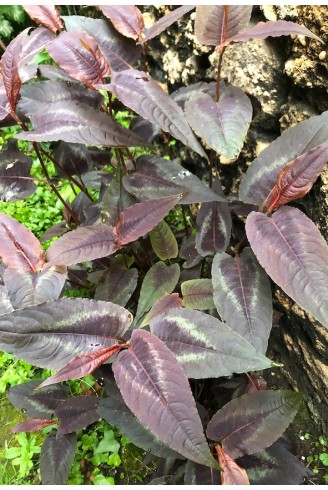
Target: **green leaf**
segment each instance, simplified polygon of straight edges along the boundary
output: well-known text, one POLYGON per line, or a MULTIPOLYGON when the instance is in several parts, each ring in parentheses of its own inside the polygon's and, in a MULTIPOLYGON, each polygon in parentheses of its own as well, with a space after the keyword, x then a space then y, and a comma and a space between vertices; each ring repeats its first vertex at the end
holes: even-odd
POLYGON ((115 483, 114 478, 110 477, 105 477, 102 475, 98 475, 94 478, 93 483, 95 485, 115 485, 115 483))
POLYGON ((119 455, 115 453, 114 453, 110 455, 107 460, 107 464, 113 466, 117 467, 120 466, 121 462, 121 459, 119 455))
POLYGON ((321 453, 319 456, 319 460, 321 461, 324 466, 328 466, 328 453, 321 453))
POLYGON ((163 220, 151 231, 149 235, 152 247, 156 255, 162 260, 176 258, 178 254, 178 245, 174 235, 171 229, 167 223, 163 220))
POLYGON ((186 281, 181 284, 181 289, 183 297, 183 304, 185 308, 188 308, 200 310, 205 310, 210 309, 215 307, 213 299, 213 288, 211 279, 195 279, 186 281))
POLYGON ((19 447, 13 447, 8 449, 3 453, 3 457, 6 459, 11 459, 19 457, 21 454, 21 448, 19 447))
POLYGON ((2 17, 0 17, 0 29, 1 35, 5 38, 6 38, 10 37, 13 31, 13 27, 11 26, 10 22, 2 17))
POLYGON ((111 452, 112 453, 116 453, 119 451, 120 445, 115 439, 114 433, 112 430, 108 430, 104 432, 104 436, 103 438, 98 445, 94 452, 94 454, 105 453, 111 452))

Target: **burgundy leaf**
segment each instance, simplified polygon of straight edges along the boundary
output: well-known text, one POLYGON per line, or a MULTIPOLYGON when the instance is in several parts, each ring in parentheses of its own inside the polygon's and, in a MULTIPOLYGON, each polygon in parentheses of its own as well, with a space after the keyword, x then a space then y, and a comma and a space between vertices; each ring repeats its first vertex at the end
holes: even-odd
POLYGON ((11 312, 13 311, 13 307, 10 301, 6 287, 2 285, 0 285, 0 316, 11 312))
POLYGON ((7 95, 2 76, 0 76, 0 121, 4 119, 9 115, 10 109, 7 95))
POLYGON ((105 191, 101 203, 101 210, 104 217, 109 224, 115 226, 119 219, 120 214, 136 202, 135 198, 126 190, 122 183, 123 173, 122 169, 120 165, 118 165, 116 175, 114 179, 109 186, 105 191))
POLYGON ((285 204, 293 200, 301 198, 310 190, 313 184, 324 168, 328 159, 328 141, 310 150, 294 160, 290 162, 280 170, 276 184, 271 193, 271 199, 268 208, 268 212, 285 204))
POLYGON ((13 429, 10 430, 15 433, 24 432, 36 432, 48 426, 53 425, 57 423, 57 421, 45 419, 35 418, 29 418, 11 428, 13 429))
POLYGON ((0 255, 4 264, 9 267, 26 271, 31 271, 35 272, 43 266, 44 262, 44 255, 39 240, 34 236, 32 232, 13 218, 2 213, 0 213, 0 255))
POLYGON ((69 433, 71 434, 61 435, 55 434, 49 435, 42 445, 40 461, 40 470, 42 482, 43 485, 64 485, 68 477, 69 473, 76 451, 77 438, 76 433, 69 433))
POLYGON ((220 466, 222 468, 221 477, 221 481, 222 485, 250 485, 246 470, 242 468, 217 444, 215 447, 217 453, 220 466))
POLYGON ((44 27, 39 27, 34 29, 30 35, 25 39, 21 53, 20 57, 19 66, 19 75, 22 82, 27 81, 26 78, 27 76, 29 80, 28 69, 26 66, 38 53, 48 46, 56 37, 54 34, 44 27))
POLYGON ((198 464, 188 460, 185 468, 184 485, 220 485, 220 472, 211 468, 198 464))
POLYGON ((248 382, 245 393, 250 393, 263 390, 267 390, 268 388, 267 383, 265 379, 253 374, 249 375, 248 376, 248 382))
POLYGON ((195 32, 197 41, 201 44, 212 45, 219 45, 224 42, 225 42, 228 37, 231 38, 248 27, 252 9, 252 5, 198 5, 196 11, 195 32))
POLYGON ((195 279, 186 281, 181 284, 181 289, 183 297, 183 304, 185 308, 188 308, 200 310, 205 310, 210 309, 215 307, 213 300, 213 288, 211 279, 195 279))
POLYGON ((312 314, 324 325, 328 328, 328 246, 314 223, 298 209, 286 206, 281 208, 270 217, 258 212, 253 212, 247 217, 246 226, 247 237, 256 256, 262 266, 273 280, 295 301, 303 308, 312 314))
MULTIPOLYGON (((19 72, 22 83, 28 82, 29 80, 40 77, 55 81, 63 81, 76 83, 76 80, 69 76, 65 71, 58 67, 54 65, 39 65, 35 63, 30 63, 19 67, 19 72)), ((47 31, 49 35, 52 32, 47 31)), ((81 86, 82 90, 85 87, 81 86)), ((94 94, 97 95, 97 93, 94 94)))
POLYGON ((93 37, 80 31, 63 32, 47 48, 50 55, 69 75, 90 87, 103 82, 104 78, 110 75, 110 68, 108 62, 99 48, 98 44, 93 37))
POLYGON ((203 157, 207 159, 206 154, 192 132, 184 115, 182 110, 169 96, 161 87, 161 86, 146 73, 142 71, 134 70, 125 70, 124 72, 114 73, 112 75, 110 84, 102 87, 113 92, 115 96, 127 106, 144 118, 157 125, 163 130, 170 133, 174 137, 203 157))
POLYGON ((146 234, 154 228, 181 199, 182 195, 180 194, 173 196, 150 200, 135 204, 131 206, 121 213, 118 221, 113 231, 116 237, 116 241, 119 246, 124 245, 136 240, 140 237, 146 234))
POLYGON ((157 300, 143 320, 139 327, 142 328, 147 325, 157 316, 158 316, 172 308, 178 308, 182 307, 182 299, 180 298, 178 293, 173 293, 171 294, 166 294, 157 300))
POLYGON ((302 25, 289 21, 280 20, 276 21, 261 22, 241 32, 240 28, 236 34, 228 33, 229 39, 223 39, 219 44, 218 48, 221 48, 233 42, 245 42, 251 39, 264 39, 270 36, 273 37, 277 37, 285 35, 292 35, 307 36, 322 42, 320 38, 314 34, 308 29, 302 25))
POLYGON ((191 268, 200 263, 203 259, 203 258, 198 252, 196 246, 196 235, 192 235, 192 236, 186 239, 185 240, 182 245, 180 251, 179 256, 184 259, 186 260, 183 265, 184 268, 191 268))
POLYGON ((164 443, 187 458, 210 467, 217 468, 217 464, 212 456, 203 433, 203 429, 189 385, 188 381, 182 369, 169 349, 157 338, 149 332, 141 330, 135 330, 132 334, 130 348, 120 354, 113 364, 113 369, 116 381, 126 403, 130 409, 149 430, 164 443))
POLYGON ((109 18, 116 29, 118 31, 123 35, 130 38, 135 39, 140 39, 141 33, 144 27, 144 22, 142 14, 140 10, 136 6, 124 5, 117 6, 111 5, 104 5, 100 7, 104 15, 109 18))
POLYGON ((161 130, 159 126, 152 123, 144 119, 140 116, 133 118, 130 124, 129 129, 137 134, 149 143, 153 143, 152 142, 156 136, 161 134, 161 130))
POLYGON ((256 351, 254 347, 224 324, 215 318, 202 312, 184 308, 176 308, 168 311, 150 321, 151 331, 164 342, 173 353, 186 372, 187 377, 198 379, 213 377, 230 376, 234 373, 238 373, 269 368, 272 364, 270 360, 256 351))
POLYGON ((312 117, 294 126, 286 131, 266 148, 260 153, 259 157, 254 160, 242 178, 239 190, 240 199, 242 202, 260 205, 268 196, 275 185, 280 171, 285 165, 318 146, 328 141, 328 110, 320 115, 312 117))
POLYGON ((221 442, 222 447, 231 457, 235 459, 246 454, 251 454, 266 448, 275 442, 283 433, 294 418, 299 408, 302 401, 302 394, 285 390, 275 391, 267 390, 244 395, 229 402, 214 415, 207 427, 206 433, 208 438, 217 441, 221 442))
POLYGON ((266 353, 268 341, 272 326, 272 298, 271 289, 268 277, 258 263, 255 256, 250 248, 245 248, 240 256, 232 257, 227 254, 223 253, 216 254, 213 261, 212 268, 212 278, 214 293, 214 302, 221 319, 226 322, 233 330, 244 338, 256 348, 260 353, 266 353))
POLYGON ((194 94, 192 98, 185 103, 185 114, 190 125, 197 135, 205 142, 207 146, 226 158, 235 160, 238 156, 242 148, 252 117, 252 105, 250 100, 244 92, 237 87, 229 86, 221 95, 218 102, 215 102, 211 96, 205 93, 194 94))
POLYGON ((195 8, 195 5, 189 6, 185 5, 180 7, 165 15, 157 21, 149 28, 144 28, 142 34, 141 40, 139 41, 143 43, 148 41, 158 35, 164 31, 170 26, 184 15, 195 8))
POLYGON ((73 16, 62 17, 65 23, 66 28, 68 32, 77 31, 82 31, 91 36, 97 41, 102 52, 108 60, 113 71, 119 71, 131 68, 140 56, 140 49, 134 41, 123 36, 107 21, 103 19, 96 19, 75 15, 73 16))
MULTIPOLYGON (((185 103, 193 97, 193 95, 203 93, 207 94, 214 99, 216 94, 216 82, 199 82, 183 87, 181 87, 177 90, 171 93, 170 96, 184 111, 185 103)), ((220 94, 226 89, 226 85, 222 80, 220 83, 220 94)))
POLYGON ((49 369, 59 370, 77 355, 96 351, 117 344, 117 338, 121 337, 129 327, 132 321, 132 315, 122 307, 111 303, 77 298, 71 299, 65 298, 18 310, 0 317, 0 349, 37 366, 49 369))
POLYGON ((169 225, 163 220, 150 232, 149 235, 152 247, 158 258, 162 260, 172 259, 177 257, 178 253, 178 244, 174 235, 169 225))
POLYGON ((24 9, 28 14, 35 22, 44 26, 51 30, 54 33, 63 29, 64 27, 62 22, 60 16, 57 6, 45 5, 38 6, 36 5, 24 5, 24 9))
POLYGON ((103 274, 96 286, 94 298, 98 300, 109 301, 124 307, 132 295, 137 285, 138 275, 138 270, 135 268, 127 269, 121 267, 114 262, 103 274))
POLYGON ((69 229, 67 224, 65 220, 63 220, 50 227, 41 237, 40 240, 41 243, 44 243, 49 240, 57 236, 60 236, 66 233, 69 229))
POLYGON ((77 144, 71 143, 67 143, 62 141, 56 148, 54 153, 54 157, 55 161, 59 163, 64 170, 67 177, 67 174, 71 176, 76 175, 80 176, 82 174, 91 170, 92 164, 91 157, 86 145, 77 144))

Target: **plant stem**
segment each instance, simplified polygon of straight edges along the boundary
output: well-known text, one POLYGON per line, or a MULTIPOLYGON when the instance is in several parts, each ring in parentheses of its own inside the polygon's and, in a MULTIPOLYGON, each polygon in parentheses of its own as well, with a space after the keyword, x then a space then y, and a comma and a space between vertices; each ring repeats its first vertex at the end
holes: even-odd
POLYGON ((219 101, 220 93, 221 72, 222 68, 222 63, 223 57, 226 47, 222 47, 220 51, 218 60, 218 64, 216 86, 216 92, 215 101, 217 102, 219 101))
POLYGON ((246 233, 245 233, 238 243, 236 247, 234 248, 233 252, 235 256, 238 256, 239 254, 239 250, 242 245, 243 245, 247 238, 247 237, 246 233))
POLYGON ((189 227, 186 216, 184 207, 185 206, 181 205, 182 214, 184 223, 185 229, 186 238, 189 238, 190 234, 189 231, 189 227))

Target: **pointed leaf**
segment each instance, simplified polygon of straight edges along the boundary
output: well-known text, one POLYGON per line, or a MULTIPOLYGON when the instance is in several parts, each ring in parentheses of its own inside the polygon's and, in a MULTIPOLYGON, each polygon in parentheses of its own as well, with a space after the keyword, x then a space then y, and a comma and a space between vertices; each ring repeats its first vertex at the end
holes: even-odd
POLYGON ((115 243, 115 238, 112 226, 100 225, 86 226, 77 228, 77 229, 67 233, 50 246, 46 253, 47 259, 50 265, 63 264, 67 266, 107 256, 114 253, 118 248, 115 243))
POLYGON ((230 376, 234 373, 243 373, 248 371, 264 369, 271 367, 271 361, 255 350, 253 346, 233 331, 225 324, 211 316, 199 311, 178 308, 171 310, 151 320, 150 325, 151 331, 164 342, 171 351, 175 354, 177 359, 184 369, 188 377, 198 379, 211 377, 230 376))
POLYGON ((140 10, 136 6, 124 5, 104 5, 99 7, 105 16, 109 18, 117 31, 119 31, 123 35, 131 38, 135 40, 139 38, 144 27, 144 22, 142 14, 140 10))
POLYGON ((183 265, 184 268, 192 268, 203 260, 203 258, 198 252, 196 246, 196 235, 192 235, 192 236, 186 239, 185 240, 182 245, 180 251, 179 256, 184 259, 186 259, 186 260, 183 265))
POLYGON ((241 182, 239 192, 240 200, 246 203, 261 204, 267 197, 275 185, 280 171, 285 165, 323 143, 327 142, 328 138, 328 110, 319 116, 315 116, 294 126, 285 132, 278 138, 260 153, 259 157, 254 160, 248 169, 241 182))
POLYGON ((178 282, 180 273, 180 269, 178 264, 173 264, 168 266, 163 262, 158 262, 151 267, 144 278, 141 288, 137 312, 135 318, 135 322, 136 324, 147 311, 154 305, 156 301, 164 295, 172 293, 178 282))
POLYGON ((258 212, 252 212, 248 217, 246 223, 246 231, 248 239, 257 258, 262 266, 273 280, 295 301, 303 308, 312 314, 324 325, 328 328, 328 246, 313 222, 297 209, 286 206, 281 208, 270 217, 258 212))
POLYGON ((217 467, 204 436, 201 421, 197 412, 195 401, 192 395, 187 378, 170 350, 157 338, 149 332, 142 330, 136 330, 132 333, 130 349, 120 353, 112 365, 116 381, 126 403, 131 410, 152 433, 171 448, 187 458, 210 467, 217 467))
POLYGON ((0 213, 0 255, 3 262, 6 266, 16 269, 20 269, 26 271, 35 271, 43 266, 44 262, 44 255, 39 240, 34 236, 32 232, 13 218, 2 213, 0 213))
POLYGON ((132 315, 125 309, 117 305, 107 302, 76 298, 72 299, 61 299, 33 307, 18 310, 8 315, 0 316, 0 349, 37 366, 49 369, 59 369, 65 365, 78 354, 91 352, 117 344, 117 339, 124 334, 132 322, 132 315))
POLYGON ((250 248, 245 248, 241 255, 233 258, 225 253, 216 254, 213 261, 212 268, 212 278, 214 293, 214 302, 220 316, 223 321, 228 323, 233 330, 244 338, 260 352, 264 354, 266 352, 268 341, 272 326, 272 297, 270 284, 267 276, 259 264, 250 248))
POLYGON ((157 21, 149 28, 143 28, 142 37, 139 42, 146 42, 158 35, 164 31, 170 26, 184 15, 195 8, 195 5, 190 6, 184 5, 163 16, 157 21))
POLYGON ((226 46, 232 42, 245 42, 251 39, 265 39, 270 36, 273 37, 277 37, 285 35, 292 35, 307 36, 322 42, 320 38, 314 34, 308 29, 302 25, 289 21, 280 20, 274 21, 260 22, 253 26, 248 28, 242 32, 239 30, 236 34, 228 33, 228 39, 225 39, 218 43, 219 44, 218 48, 226 46))
POLYGON ((199 310, 207 310, 215 307, 213 300, 213 288, 211 279, 196 279, 186 281, 181 284, 181 289, 183 297, 183 304, 185 308, 189 308, 199 310))
POLYGON ((250 485, 246 470, 240 467, 218 444, 215 448, 218 455, 220 467, 222 468, 221 479, 222 485, 250 485))
POLYGON ((195 33, 197 41, 201 44, 212 45, 219 45, 227 39, 227 37, 231 38, 248 27, 252 9, 252 5, 198 5, 196 9, 195 33))
POLYGON ((6 287, 2 285, 0 285, 0 316, 11 312, 12 310, 13 312, 13 307, 10 301, 6 287))
POLYGON ((62 32, 47 48, 50 55, 58 64, 62 68, 71 76, 90 87, 103 82, 104 78, 110 75, 111 71, 108 62, 104 56, 94 38, 80 31, 62 32))
POLYGON ((221 95, 217 103, 210 95, 203 93, 193 95, 192 98, 185 103, 185 113, 188 121, 195 133, 205 142, 207 146, 226 158, 235 160, 238 156, 243 146, 252 117, 252 105, 250 100, 244 92, 237 87, 229 86, 221 95))
POLYGON ((178 254, 178 245, 174 235, 171 229, 167 223, 163 220, 151 231, 149 235, 152 247, 157 256, 162 260, 176 258, 178 254))
POLYGON ((101 204, 101 210, 106 220, 113 226, 115 226, 119 219, 120 213, 126 210, 130 206, 136 202, 135 198, 128 192, 127 192, 122 183, 122 171, 121 166, 118 166, 115 178, 114 179, 106 190, 102 199, 101 204))
POLYGON ((296 414, 300 406, 302 399, 302 394, 285 390, 275 391, 266 390, 244 395, 229 402, 215 414, 207 427, 206 433, 208 438, 217 441, 221 442, 223 448, 231 457, 235 459, 246 454, 251 454, 268 447, 280 437, 292 421, 296 414))
POLYGON ((138 114, 152 123, 160 126, 162 130, 168 132, 174 137, 203 157, 208 159, 204 151, 193 134, 184 115, 182 110, 169 96, 160 86, 160 85, 145 72, 136 70, 125 70, 124 72, 114 73, 112 75, 110 84, 103 87, 112 92, 122 102, 138 114))
POLYGON ((138 275, 138 271, 136 268, 126 269, 122 268, 113 262, 109 270, 108 268, 101 277, 96 287, 94 298, 98 300, 109 301, 124 307, 132 295, 137 285, 138 275))
POLYGON ((91 36, 97 41, 102 52, 108 60, 113 71, 119 71, 128 69, 136 62, 140 54, 140 48, 136 45, 134 41, 127 38, 118 33, 114 27, 104 19, 96 19, 75 15, 73 16, 66 16, 62 17, 65 23, 67 31, 82 31, 91 36))
POLYGON ((158 316, 172 308, 178 308, 182 307, 182 301, 178 293, 174 293, 170 294, 166 294, 157 300, 143 320, 139 327, 142 328, 147 325, 157 316, 158 316))
POLYGON ((46 27, 55 33, 59 30, 60 32, 64 27, 62 21, 61 21, 59 12, 57 6, 47 5, 25 5, 24 9, 33 20, 37 23, 42 25, 46 27))
POLYGON ((71 434, 61 435, 49 435, 42 445, 40 461, 40 470, 42 482, 43 485, 61 485, 65 484, 75 455, 77 440, 76 432, 71 434))
POLYGON ((58 405, 68 398, 69 391, 65 386, 55 385, 35 391, 35 388, 37 388, 42 380, 33 380, 33 381, 10 387, 7 393, 7 395, 10 401, 16 408, 21 410, 29 416, 39 418, 52 418, 54 411, 58 405))
POLYGON ((21 53, 20 57, 19 66, 19 75, 22 82, 23 83, 31 78, 29 70, 31 65, 26 65, 33 60, 33 58, 51 43, 55 39, 55 35, 46 28, 44 27, 38 27, 32 31, 30 35, 25 39, 21 53))
POLYGON ((36 432, 42 429, 51 425, 53 425, 58 422, 53 420, 34 418, 29 418, 11 428, 11 432, 17 433, 22 432, 36 432))
MULTIPOLYGON (((184 111, 186 101, 190 100, 195 94, 197 95, 201 93, 209 94, 214 100, 216 93, 216 82, 199 82, 183 87, 181 87, 177 90, 171 93, 170 96, 184 111)), ((220 94, 226 89, 226 85, 222 80, 220 83, 220 94)))
POLYGON ((124 245, 136 240, 140 237, 146 234, 154 228, 181 199, 182 195, 178 195, 145 201, 140 203, 134 204, 121 213, 118 221, 113 231, 116 237, 116 241, 118 245, 124 245))
POLYGON ((65 266, 52 266, 46 270, 42 271, 37 274, 32 271, 27 271, 8 268, 5 270, 4 281, 12 304, 15 309, 27 307, 58 299, 63 288, 67 277, 67 270, 65 266))
POLYGON ((285 204, 293 200, 301 198, 310 190, 313 184, 324 168, 328 159, 328 141, 312 149, 289 163, 280 170, 276 184, 271 193, 271 199, 268 208, 268 212, 285 204))
POLYGON ((57 437, 63 435, 71 433, 86 427, 99 419, 99 415, 97 412, 97 407, 98 401, 97 397, 89 395, 90 396, 75 396, 68 399, 61 403, 56 409, 54 413, 55 417, 59 418, 60 421, 57 433, 57 437))

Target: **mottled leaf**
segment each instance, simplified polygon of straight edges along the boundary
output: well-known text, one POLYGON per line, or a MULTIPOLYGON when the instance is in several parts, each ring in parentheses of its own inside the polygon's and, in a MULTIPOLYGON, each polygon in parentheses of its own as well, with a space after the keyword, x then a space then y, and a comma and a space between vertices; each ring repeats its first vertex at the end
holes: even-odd
POLYGON ((42 429, 51 425, 55 425, 56 421, 45 419, 33 418, 29 418, 11 428, 11 432, 15 433, 24 432, 36 432, 42 429))
POLYGON ((99 419, 99 415, 97 409, 98 399, 94 396, 89 395, 87 396, 75 396, 68 399, 61 403, 55 410, 54 415, 60 420, 57 434, 58 436, 71 433, 86 427, 99 419))
POLYGON ((2 285, 0 285, 0 316, 11 312, 12 310, 13 312, 13 307, 10 301, 6 287, 2 285))
POLYGON ((171 351, 175 354, 177 359, 184 369, 188 377, 198 379, 213 377, 230 376, 234 373, 243 373, 248 371, 259 370, 271 367, 271 361, 256 351, 254 347, 223 323, 211 316, 195 310, 178 308, 170 310, 164 314, 157 316, 149 322, 151 331, 164 342, 171 351))
POLYGON ((181 288, 183 299, 183 304, 185 308, 189 308, 199 310, 205 310, 210 309, 215 307, 213 300, 213 288, 211 279, 197 279, 185 281, 181 284, 181 288))
POLYGON ((90 87, 103 82, 104 78, 110 75, 111 71, 107 60, 104 56, 94 38, 80 31, 75 31, 71 32, 62 32, 47 48, 50 55, 58 64, 62 68, 71 76, 90 87))
POLYGON ((232 257, 224 253, 215 254, 212 266, 212 278, 214 293, 214 302, 221 319, 229 325, 233 330, 244 338, 260 352, 264 354, 267 348, 268 340, 272 326, 272 297, 269 279, 259 264, 250 248, 245 248, 240 256, 232 257))
POLYGON ((152 247, 157 256, 162 260, 176 258, 178 254, 178 245, 174 235, 171 229, 167 223, 163 220, 152 230, 149 235, 152 247))
POLYGON ((117 384, 128 407, 155 436, 171 448, 187 458, 204 465, 216 468, 217 464, 212 456, 203 433, 203 429, 189 385, 188 381, 182 369, 169 349, 157 338, 149 332, 142 330, 136 330, 132 333, 130 349, 120 353, 112 365, 117 384))
POLYGON ((198 5, 196 10, 195 33, 197 41, 201 44, 212 45, 219 45, 240 32, 245 30, 248 26, 252 10, 252 5, 198 5))
POLYGON ((143 28, 142 37, 139 42, 146 42, 158 35, 164 31, 170 26, 184 15, 195 8, 195 5, 190 6, 184 5, 170 12, 162 17, 154 23, 150 28, 143 28))
POLYGON ((262 266, 273 280, 295 301, 303 308, 312 314, 324 325, 328 328, 328 248, 326 242, 313 222, 298 209, 285 206, 277 211, 270 217, 258 212, 253 212, 247 217, 246 226, 247 237, 256 256, 262 266))
POLYGON ((161 86, 146 73, 142 71, 134 70, 126 70, 123 72, 113 73, 110 84, 103 87, 109 90, 128 107, 135 111, 138 114, 152 123, 160 126, 162 130, 167 132, 200 155, 207 159, 207 157, 204 151, 193 134, 184 115, 182 110, 169 96, 161 87, 161 86))
POLYGON ((154 305, 156 301, 164 295, 172 293, 178 282, 180 273, 180 268, 178 264, 173 264, 168 266, 163 262, 158 262, 151 267, 145 276, 141 288, 137 312, 135 318, 135 322, 136 324, 147 311, 154 305))
POLYGON ((50 434, 43 443, 41 451, 40 464, 40 469, 42 484, 45 485, 61 485, 65 484, 75 455, 77 440, 76 432, 70 434, 62 435, 50 434))
POLYGON ((137 285, 138 275, 138 270, 134 268, 129 269, 123 268, 114 263, 103 274, 96 286, 94 298, 98 300, 109 301, 124 307, 132 295, 137 285))
POLYGON ((47 5, 25 5, 24 8, 30 17, 37 23, 42 25, 46 27, 55 33, 59 30, 60 32, 64 27, 62 21, 61 21, 59 12, 57 6, 47 5))
POLYGON ((220 466, 222 468, 221 477, 221 481, 222 485, 250 485, 246 470, 240 467, 220 446, 216 445, 215 448, 217 453, 220 466))
POLYGON ((185 114, 190 125, 197 135, 205 142, 207 146, 226 158, 235 160, 238 156, 243 146, 252 117, 252 105, 250 100, 244 92, 237 87, 230 86, 221 94, 218 103, 211 96, 205 93, 194 94, 192 98, 185 103, 185 114))
POLYGON ((208 438, 220 442, 223 448, 231 457, 235 459, 246 454, 251 454, 271 446, 284 432, 294 418, 300 406, 302 399, 302 394, 285 390, 273 391, 267 390, 244 395, 229 402, 214 415, 207 427, 206 433, 208 438))
POLYGON ((116 237, 116 241, 118 245, 124 245, 136 240, 140 237, 146 234, 153 229, 180 200, 182 196, 181 194, 172 196, 144 201, 140 203, 134 204, 121 213, 118 221, 113 231, 116 237))
POLYGON ((182 299, 180 298, 178 293, 174 293, 170 294, 166 294, 157 300, 143 320, 139 327, 139 329, 149 324, 151 320, 172 308, 177 308, 182 307, 182 299))
POLYGON ((64 298, 32 307, 22 309, 0 317, 0 349, 39 367, 58 370, 65 365, 78 354, 92 352, 116 344, 116 338, 121 337, 132 323, 132 315, 122 307, 111 303, 77 298, 71 299, 64 298))
POLYGON ((10 111, 9 103, 8 100, 5 88, 3 81, 3 78, 4 77, 0 76, 0 121, 1 121, 7 117, 10 111))
POLYGON ((0 255, 3 262, 6 266, 16 269, 35 272, 43 266, 44 262, 44 255, 39 241, 28 228, 21 224, 13 218, 2 213, 0 213, 0 255))
POLYGON ((294 126, 286 131, 278 138, 260 153, 259 157, 254 160, 243 177, 239 189, 239 197, 242 202, 260 205, 266 198, 275 186, 280 171, 285 165, 328 140, 328 110, 319 116, 315 116, 294 126))
POLYGON ((136 40, 136 39, 140 38, 142 31, 144 27, 144 22, 142 14, 140 10, 136 6, 130 5, 102 5, 100 7, 104 15, 110 19, 116 30, 125 36, 136 40))

